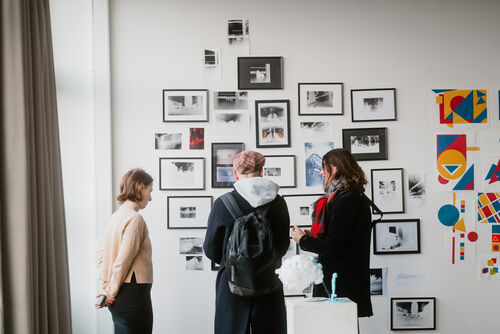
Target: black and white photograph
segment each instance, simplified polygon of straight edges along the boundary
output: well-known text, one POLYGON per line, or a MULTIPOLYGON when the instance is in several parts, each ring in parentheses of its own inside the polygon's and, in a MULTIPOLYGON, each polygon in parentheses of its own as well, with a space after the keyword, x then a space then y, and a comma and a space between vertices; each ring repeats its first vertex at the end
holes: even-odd
POLYGON ((238 57, 238 89, 241 90, 270 89, 283 89, 283 57, 238 57))
POLYGON ((405 212, 404 203, 403 168, 393 168, 391 169, 371 169, 371 186, 372 200, 384 214, 401 213, 405 212))
POLYGON ((228 22, 228 49, 231 54, 250 54, 249 39, 249 19, 229 19, 228 22))
POLYGON ((212 175, 212 188, 231 188, 235 181, 233 169, 233 160, 236 155, 244 150, 244 144, 240 142, 234 143, 212 143, 212 163, 211 167, 212 175))
POLYGON ((412 209, 416 209, 424 207, 426 202, 425 177, 425 175, 421 173, 412 173, 408 175, 408 207, 412 209))
POLYGON ((205 189, 205 181, 204 177, 205 171, 205 158, 159 158, 160 166, 160 190, 201 190, 205 189))
POLYGON ((160 150, 178 150, 182 149, 182 134, 180 133, 156 133, 155 136, 155 149, 160 150))
POLYGON ((298 106, 299 115, 343 115, 343 83, 299 83, 298 86, 299 108, 298 106))
POLYGON ((202 270, 204 269, 203 264, 203 257, 201 256, 186 256, 186 264, 185 269, 188 270, 202 270))
POLYGON ((329 141, 327 142, 304 142, 305 154, 305 161, 306 183, 306 187, 312 187, 323 186, 323 178, 320 173, 322 169, 322 156, 335 147, 333 141, 329 141))
POLYGON ((195 122, 208 121, 208 90, 203 90, 187 89, 183 90, 167 89, 163 89, 163 122, 195 122))
POLYGON ((205 229, 207 226, 208 217, 212 206, 213 198, 212 196, 167 196, 167 229, 205 229))
POLYGON ((269 179, 276 183, 282 188, 291 188, 296 187, 295 160, 295 156, 291 155, 267 156, 266 154, 265 159, 266 159, 265 164, 263 168, 263 173, 265 178, 269 179))
POLYGON ((291 147, 290 128, 290 116, 289 112, 290 104, 290 100, 261 100, 255 101, 256 109, 256 115, 255 119, 256 123, 256 145, 258 148, 271 147, 291 147))
POLYGON ((343 147, 352 153, 354 157, 357 161, 376 160, 388 160, 387 141, 387 128, 354 128, 350 129, 342 129, 343 147))
POLYGON ((228 111, 248 111, 248 91, 213 91, 213 109, 217 111, 223 110, 228 111))
POLYGON ((304 121, 299 124, 301 134, 303 139, 307 141, 316 140, 314 141, 321 140, 326 140, 324 141, 332 140, 334 135, 333 128, 333 121, 304 121))
POLYGON ((436 297, 402 297, 400 298, 391 298, 391 330, 395 331, 398 330, 436 330, 436 297))
POLYGON ((355 122, 380 121, 396 121, 396 107, 395 88, 384 88, 382 89, 357 89, 351 90, 351 95, 352 121, 355 122))
POLYGON ((217 81, 222 79, 221 62, 221 56, 220 49, 203 49, 202 56, 202 68, 201 66, 202 74, 202 79, 206 81, 217 81))
POLYGON ((312 204, 322 195, 318 193, 319 194, 302 194, 284 195, 282 196, 286 203, 289 212, 290 220, 293 224, 291 225, 296 225, 300 227, 311 227, 312 223, 311 216, 313 209, 312 204))
POLYGON ((420 253, 420 231, 419 227, 420 221, 419 219, 396 219, 392 220, 382 220, 376 224, 373 230, 373 238, 374 254, 380 255, 387 254, 397 254, 420 253))
POLYGON ((203 240, 202 238, 194 237, 182 237, 180 238, 179 239, 179 254, 203 254, 203 240))
POLYGON ((215 114, 215 138, 220 139, 225 138, 244 139, 248 138, 249 134, 249 116, 248 112, 228 112, 217 111, 215 114))
POLYGON ((381 267, 379 268, 370 268, 370 292, 371 296, 385 296, 387 288, 387 267, 381 267))

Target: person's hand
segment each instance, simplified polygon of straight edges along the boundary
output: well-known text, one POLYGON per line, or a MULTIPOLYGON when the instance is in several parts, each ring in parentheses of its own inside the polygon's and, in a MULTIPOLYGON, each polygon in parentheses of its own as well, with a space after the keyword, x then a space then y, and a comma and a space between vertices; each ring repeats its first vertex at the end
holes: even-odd
POLYGON ((306 232, 297 226, 295 225, 291 233, 292 238, 297 244, 299 243, 301 238, 305 235, 306 235, 306 232))
MULTIPOLYGON (((115 299, 116 298, 110 297, 106 297, 104 304, 101 306, 97 305, 99 304, 94 304, 94 307, 97 309, 104 308, 102 307, 107 307, 114 303, 115 299)), ((105 294, 99 294, 95 297, 98 298, 104 295, 105 294)))

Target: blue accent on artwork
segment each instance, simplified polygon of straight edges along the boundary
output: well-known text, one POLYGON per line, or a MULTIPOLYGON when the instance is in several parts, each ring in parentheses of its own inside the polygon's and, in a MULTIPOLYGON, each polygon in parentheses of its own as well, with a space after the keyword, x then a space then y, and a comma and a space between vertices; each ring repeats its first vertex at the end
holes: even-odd
POLYGON ((453 189, 454 190, 473 190, 474 188, 474 165, 471 165, 471 166, 465 173, 458 183, 457 183, 453 189), (471 182, 473 184, 472 185, 471 189, 466 189, 471 182))
POLYGON ((488 172, 486 177, 485 180, 490 180, 493 176, 494 172, 496 168, 496 165, 492 164, 489 171, 488 172))
POLYGON ((490 204, 492 204, 492 206, 496 212, 500 212, 500 203, 498 200, 496 201, 490 204))
POLYGON ((486 94, 481 92, 482 91, 476 90, 477 96, 480 97, 487 95, 486 94))
POLYGON ((322 159, 319 155, 314 153, 306 159, 306 186, 323 186, 323 178, 320 174, 322 167, 322 159))
POLYGON ((484 100, 485 99, 479 98, 478 102, 475 104, 478 105, 486 103, 484 100))
POLYGON ((481 123, 482 121, 487 119, 487 108, 485 108, 473 121, 473 123, 481 123))
MULTIPOLYGON (((497 223, 497 222, 493 215, 491 216, 486 220, 490 223, 497 223)), ((494 233, 500 233, 500 229, 498 232, 491 232, 494 233)))
POLYGON ((492 225, 492 234, 500 234, 500 225, 492 225))
POLYGON ((460 256, 460 260, 464 261, 462 260, 464 260, 464 256, 460 256))
POLYGON ((453 111, 455 113, 461 117, 465 120, 472 120, 473 118, 473 94, 471 93, 464 97, 466 98, 459 103, 453 111))
POLYGON ((453 173, 457 168, 459 168, 459 165, 443 165, 443 167, 447 169, 450 174, 454 174, 453 173))
POLYGON ((456 224, 458 222, 460 214, 458 209, 454 206, 450 204, 446 204, 441 207, 438 212, 438 218, 441 223, 446 226, 452 226, 456 224))
POLYGON ((456 136, 451 135, 449 136, 442 136, 438 137, 438 155, 440 154, 452 144, 455 140, 459 138, 460 137, 456 136))
POLYGON ((482 219, 482 218, 478 212, 478 221, 481 221, 482 219))
POLYGON ((437 94, 444 92, 452 91, 455 89, 432 89, 433 92, 437 94))

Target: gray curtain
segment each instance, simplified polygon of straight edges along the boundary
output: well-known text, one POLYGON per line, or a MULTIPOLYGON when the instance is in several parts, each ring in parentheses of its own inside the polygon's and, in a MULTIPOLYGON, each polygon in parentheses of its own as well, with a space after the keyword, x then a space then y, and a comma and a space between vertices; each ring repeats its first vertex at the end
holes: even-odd
POLYGON ((54 71, 48 0, 0 0, 1 62, 1 78, 0 97, 2 113, 0 121, 0 161, 1 165, 0 194, 0 233, 2 322, 0 327, 4 333, 71 333, 71 319, 68 263, 58 127, 54 71))

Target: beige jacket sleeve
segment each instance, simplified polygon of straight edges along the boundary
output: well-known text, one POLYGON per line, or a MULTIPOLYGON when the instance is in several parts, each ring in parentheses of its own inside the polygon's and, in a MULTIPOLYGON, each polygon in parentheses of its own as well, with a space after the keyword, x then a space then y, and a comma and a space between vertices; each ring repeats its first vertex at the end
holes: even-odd
POLYGON ((123 231, 121 243, 118 254, 112 266, 112 273, 111 278, 108 284, 105 284, 104 289, 107 296, 115 298, 118 293, 120 287, 124 281, 132 263, 136 256, 146 235, 146 226, 143 219, 139 214, 126 225, 123 231))
POLYGON ((97 267, 99 275, 99 278, 102 280, 104 276, 103 270, 104 254, 104 249, 102 248, 100 248, 98 252, 98 258, 97 267))

